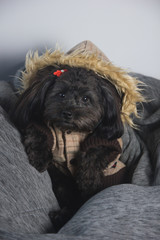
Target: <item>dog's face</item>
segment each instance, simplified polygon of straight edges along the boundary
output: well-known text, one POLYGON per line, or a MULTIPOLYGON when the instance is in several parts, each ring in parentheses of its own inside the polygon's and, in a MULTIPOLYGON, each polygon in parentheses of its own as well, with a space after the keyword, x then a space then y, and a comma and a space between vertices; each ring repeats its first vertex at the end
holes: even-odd
POLYGON ((108 81, 100 77, 92 71, 81 68, 63 67, 61 69, 67 68, 67 72, 65 72, 59 77, 52 74, 56 71, 55 67, 49 66, 44 69, 39 71, 35 77, 35 80, 32 86, 25 91, 21 96, 17 104, 14 115, 15 123, 22 127, 26 127, 29 123, 34 122, 42 123, 46 122, 63 130, 81 131, 94 132, 96 136, 98 135, 103 138, 112 139, 120 137, 123 132, 123 126, 120 115, 121 113, 121 100, 114 86, 108 81))
POLYGON ((100 122, 104 114, 104 109, 103 105, 104 103, 100 86, 96 76, 90 72, 83 69, 71 69, 66 72, 56 79, 54 86, 48 91, 45 101, 44 106, 44 117, 45 121, 50 123, 54 125, 63 130, 86 131, 93 131, 100 122))

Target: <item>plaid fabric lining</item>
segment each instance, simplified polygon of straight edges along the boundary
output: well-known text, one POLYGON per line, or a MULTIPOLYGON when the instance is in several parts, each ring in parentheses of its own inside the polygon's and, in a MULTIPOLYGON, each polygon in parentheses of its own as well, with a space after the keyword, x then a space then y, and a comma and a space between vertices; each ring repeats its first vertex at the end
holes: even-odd
POLYGON ((88 134, 89 133, 73 132, 68 132, 70 131, 63 132, 57 128, 52 129, 54 128, 49 127, 52 133, 54 139, 54 143, 52 148, 52 152, 54 159, 56 159, 57 162, 62 163, 66 162, 67 163, 67 167, 73 175, 74 168, 73 170, 73 166, 70 164, 70 160, 74 158, 75 157, 75 153, 78 152, 78 151, 80 147, 80 143, 85 139, 88 134))

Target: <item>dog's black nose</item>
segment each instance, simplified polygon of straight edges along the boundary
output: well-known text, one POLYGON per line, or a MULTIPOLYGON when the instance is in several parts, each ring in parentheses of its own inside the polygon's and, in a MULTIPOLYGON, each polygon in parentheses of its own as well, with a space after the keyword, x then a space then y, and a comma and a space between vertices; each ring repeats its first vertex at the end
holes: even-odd
POLYGON ((62 117, 68 120, 72 118, 72 113, 68 111, 63 111, 62 113, 62 117))

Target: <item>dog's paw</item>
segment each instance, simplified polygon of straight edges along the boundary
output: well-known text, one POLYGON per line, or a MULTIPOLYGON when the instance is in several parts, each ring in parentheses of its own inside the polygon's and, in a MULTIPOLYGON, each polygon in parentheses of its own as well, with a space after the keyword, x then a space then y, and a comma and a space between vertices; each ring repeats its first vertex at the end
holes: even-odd
POLYGON ((37 171, 42 172, 46 170, 47 170, 48 166, 50 162, 49 159, 50 161, 49 155, 48 158, 46 154, 44 157, 44 154, 40 152, 34 150, 30 148, 29 148, 27 149, 26 150, 26 151, 28 158, 30 164, 35 168, 36 168, 37 171))
POLYGON ((33 162, 29 161, 31 165, 35 168, 37 168, 35 169, 39 172, 43 172, 47 170, 48 168, 49 163, 39 162, 33 162))
POLYGON ((93 148, 92 148, 85 152, 79 152, 77 155, 76 161, 75 159, 74 161, 74 165, 75 163, 78 168, 86 168, 86 170, 88 173, 91 169, 92 173, 94 171, 101 171, 107 167, 109 162, 108 160, 109 158, 110 152, 105 147, 101 146, 93 148))
POLYGON ((72 216, 72 212, 66 207, 65 207, 63 208, 62 209, 57 211, 53 211, 49 212, 49 216, 53 225, 56 230, 57 231, 61 230, 59 229, 63 227, 65 223, 67 223, 72 216))
POLYGON ((49 164, 52 160, 52 154, 51 149, 48 148, 47 136, 41 132, 34 126, 31 125, 31 126, 26 129, 24 133, 24 135, 22 141, 29 160, 29 163, 40 172, 47 170, 49 164))

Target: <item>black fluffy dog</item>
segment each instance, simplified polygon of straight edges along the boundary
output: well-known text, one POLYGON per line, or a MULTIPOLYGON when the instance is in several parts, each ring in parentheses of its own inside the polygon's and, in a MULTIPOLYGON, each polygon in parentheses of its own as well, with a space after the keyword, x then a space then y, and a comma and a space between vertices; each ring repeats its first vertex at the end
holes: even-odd
POLYGON ((34 82, 20 97, 13 114, 13 119, 17 127, 21 130, 23 142, 31 164, 39 171, 43 171, 47 169, 51 177, 54 191, 62 209, 60 213, 54 214, 50 214, 54 223, 57 225, 57 229, 65 223, 84 201, 107 186, 103 171, 108 165, 112 161, 121 153, 121 148, 117 140, 123 133, 123 124, 121 120, 121 99, 114 86, 108 81, 100 77, 92 71, 81 68, 62 66, 57 67, 50 66, 38 71, 35 77, 34 82), (72 159, 67 160, 66 138, 66 134, 72 134, 72 132, 79 134, 84 134, 83 139, 80 140, 79 146, 72 159), (57 159, 58 154, 53 151, 53 145, 57 145, 58 134, 61 134, 64 146, 62 154, 66 160, 65 162, 57 159), (69 165, 74 169, 74 173, 69 170, 69 165))

